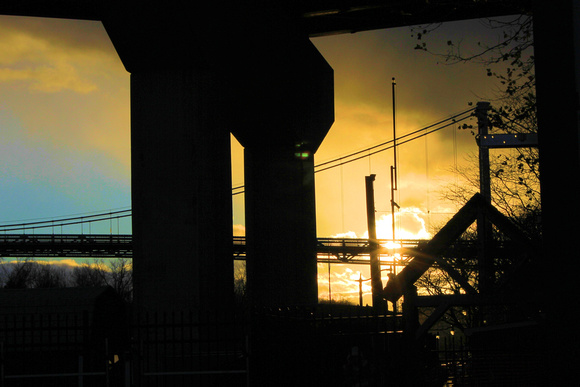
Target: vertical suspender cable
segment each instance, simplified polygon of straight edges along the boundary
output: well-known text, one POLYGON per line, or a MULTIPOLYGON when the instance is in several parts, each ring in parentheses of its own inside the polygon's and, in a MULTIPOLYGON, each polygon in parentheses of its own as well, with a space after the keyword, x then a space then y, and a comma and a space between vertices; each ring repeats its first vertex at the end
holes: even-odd
POLYGON ((398 189, 397 184, 397 159, 396 126, 396 107, 395 88, 396 84, 394 76, 392 79, 392 98, 393 112, 392 110, 393 118, 393 166, 391 166, 391 202, 392 224, 392 237, 394 242, 396 238, 395 207, 399 207, 395 201, 395 191, 398 189))
POLYGON ((453 134, 453 147, 454 177, 454 184, 456 191, 459 185, 459 173, 458 169, 457 150, 457 131, 454 126, 452 126, 453 134))
POLYGON ((430 230, 431 225, 430 202, 430 192, 429 169, 429 165, 428 158, 429 154, 428 149, 428 136, 425 136, 425 170, 426 192, 427 222, 428 230, 430 230))
POLYGON ((397 144, 396 139, 397 141, 396 130, 396 101, 395 94, 396 84, 394 76, 392 79, 392 104, 393 126, 393 144, 394 166, 394 190, 398 190, 397 183, 397 144))
POLYGON ((341 228, 342 232, 345 232, 345 224, 344 197, 344 193, 343 174, 343 168, 342 163, 341 161, 340 169, 340 173, 341 191, 340 189, 341 195, 341 217, 342 223, 341 228))

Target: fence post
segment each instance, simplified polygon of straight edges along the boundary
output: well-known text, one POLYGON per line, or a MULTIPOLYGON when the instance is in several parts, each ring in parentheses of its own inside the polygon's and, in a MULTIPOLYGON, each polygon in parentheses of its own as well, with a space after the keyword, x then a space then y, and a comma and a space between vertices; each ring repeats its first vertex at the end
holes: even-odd
POLYGON ((78 385, 79 387, 83 387, 83 366, 84 360, 82 355, 79 355, 78 368, 78 385))
POLYGON ((250 387, 250 366, 251 362, 250 357, 251 353, 250 342, 250 338, 248 334, 246 334, 245 337, 245 355, 246 359, 245 363, 246 369, 246 387, 250 387))
POLYGON ((110 385, 109 370, 109 351, 108 338, 105 338, 105 383, 106 387, 109 387, 110 385))
POLYGON ((4 387, 5 383, 4 382, 4 341, 0 341, 0 387, 4 387))
POLYGON ((126 352, 124 358, 124 383, 125 387, 131 387, 131 365, 130 352, 126 352))

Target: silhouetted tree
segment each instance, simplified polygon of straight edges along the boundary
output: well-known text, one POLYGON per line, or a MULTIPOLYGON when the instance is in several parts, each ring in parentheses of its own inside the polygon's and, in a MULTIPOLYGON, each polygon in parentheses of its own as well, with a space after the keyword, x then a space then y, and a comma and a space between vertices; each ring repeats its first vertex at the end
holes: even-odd
POLYGON ((89 264, 85 264, 72 268, 44 262, 40 263, 29 259, 16 260, 15 262, 0 262, 0 286, 7 288, 40 288, 63 287, 90 287, 111 286, 127 302, 131 302, 133 289, 132 282, 132 263, 130 259, 124 258, 112 260, 108 263, 101 259, 89 264))
MULTIPOLYGON (((515 223, 531 238, 538 238, 541 232, 540 225, 541 210, 538 165, 538 154, 537 149, 527 148, 519 148, 494 152, 490 156, 490 185, 493 205, 506 215, 515 223)), ((480 189, 479 180, 479 174, 478 155, 471 154, 466 157, 467 163, 450 169, 459 178, 457 183, 445 185, 441 191, 441 198, 456 203, 465 203, 480 189)))
MULTIPOLYGON (((412 28, 412 33, 417 39, 416 49, 421 50, 442 58, 444 63, 451 65, 468 62, 480 64, 488 76, 493 77, 498 81, 498 88, 493 96, 486 96, 492 101, 490 115, 490 133, 537 133, 536 102, 533 45, 533 18, 523 10, 523 14, 508 17, 484 19, 477 21, 483 24, 498 37, 490 44, 480 40, 475 46, 467 47, 460 41, 447 40, 444 52, 433 51, 427 41, 431 33, 438 28, 440 24, 412 28)), ((538 148, 516 148, 495 152, 490 158, 490 166, 492 198, 495 206, 515 221, 527 232, 537 238, 539 231, 537 223, 541 210, 540 202, 538 148)), ((479 176, 477 155, 470 155, 470 165, 454 171, 463 179, 463 184, 445 186, 443 197, 454 202, 466 202, 479 188, 479 176)), ((459 129, 473 129, 472 125, 464 124, 459 129)))
POLYGON ((68 284, 68 279, 66 274, 62 268, 56 265, 44 263, 43 264, 37 263, 33 263, 33 267, 34 269, 31 278, 31 287, 36 288, 51 288, 66 287, 68 284))
POLYGON ((107 275, 108 279, 107 283, 121 296, 121 298, 128 302, 132 301, 133 288, 132 265, 132 260, 125 258, 119 258, 110 262, 110 270, 107 275))
MULTIPOLYGON (((490 120, 490 133, 537 133, 535 82, 533 47, 533 21, 531 15, 525 14, 495 19, 483 19, 479 21, 500 37, 491 44, 481 41, 474 47, 465 47, 461 41, 447 40, 444 52, 434 52, 427 41, 431 32, 437 29, 439 25, 416 27, 411 30, 418 41, 415 48, 442 58, 444 63, 451 65, 468 62, 481 64, 487 76, 496 78, 498 87, 494 95, 484 98, 491 101, 490 120)), ((517 148, 490 153, 490 169, 492 198, 493 204, 516 223, 531 238, 540 238, 539 218, 541 214, 539 182, 538 148, 517 148)), ((450 201, 464 203, 479 189, 478 155, 470 155, 466 166, 453 170, 463 181, 459 184, 451 184, 445 187, 442 196, 450 201)), ((460 287, 442 270, 433 267, 425 273, 419 282, 425 292, 432 294, 451 294, 460 292, 460 287)), ((452 326, 463 328, 479 322, 476 308, 451 308, 444 320, 452 326)), ((457 258, 446 257, 461 274, 477 289, 477 256, 457 258)), ((495 262, 496 280, 500 281, 510 263, 503 258, 496 258, 495 262)), ((471 229, 461 237, 468 240, 476 238, 476 231, 471 229)), ((464 124, 458 129, 469 130, 475 135, 473 125, 464 124)), ((502 238, 501 234, 495 233, 496 240, 502 238)))
POLYGON ((90 264, 84 264, 73 269, 72 276, 72 286, 92 287, 95 286, 111 286, 125 301, 130 302, 132 299, 133 286, 132 281, 132 260, 125 258, 117 258, 106 263, 103 259, 99 259, 90 264))
POLYGON ((475 47, 465 47, 461 41, 447 40, 446 45, 446 52, 432 51, 427 41, 429 34, 438 29, 442 23, 425 26, 412 27, 412 35, 418 39, 415 49, 424 51, 442 58, 444 62, 450 65, 469 62, 481 64, 488 76, 497 78, 501 86, 498 97, 507 96, 524 96, 530 93, 535 94, 535 84, 533 46, 533 17, 525 12, 520 15, 508 17, 481 19, 477 21, 487 27, 490 32, 496 32, 497 38, 490 44, 483 41, 478 41, 475 47))
POLYGON ((78 287, 94 287, 105 286, 107 285, 105 273, 103 267, 86 264, 82 264, 82 265, 73 269, 71 277, 71 286, 78 287))
POLYGON ((234 294, 235 298, 236 306, 242 309, 246 307, 248 302, 246 281, 246 267, 245 262, 236 261, 234 264, 234 294))
POLYGON ((68 282, 66 272, 60 267, 49 264, 35 262, 29 259, 25 259, 12 262, 2 263, 1 268, 1 272, 2 282, 5 288, 40 288, 63 287, 67 286, 68 282))
POLYGON ((4 288, 14 289, 29 288, 32 282, 32 277, 34 269, 34 262, 27 260, 17 260, 16 262, 4 263, 2 265, 2 275, 4 279, 4 288))
MULTIPOLYGON (((481 19, 477 21, 486 26, 496 37, 491 44, 481 40, 474 46, 466 47, 462 41, 447 40, 445 48, 439 51, 432 50, 432 45, 428 40, 441 24, 413 27, 411 33, 418 39, 415 49, 424 51, 441 58, 444 63, 450 65, 469 62, 480 64, 488 76, 496 78, 498 87, 493 96, 484 97, 492 102, 489 114, 490 122, 490 133, 537 133, 535 82, 533 44, 533 21, 532 16, 524 12, 520 15, 499 18, 481 19)), ((538 148, 519 148, 493 152, 490 158, 491 189, 494 205, 517 223, 529 234, 538 237, 539 232, 538 221, 541 211, 540 202, 538 148)), ((470 155, 470 164, 453 171, 464 181, 460 184, 446 186, 442 197, 456 203, 466 202, 479 188, 478 155, 470 155)), ((473 134, 473 125, 464 124, 459 129, 471 129, 473 134)))

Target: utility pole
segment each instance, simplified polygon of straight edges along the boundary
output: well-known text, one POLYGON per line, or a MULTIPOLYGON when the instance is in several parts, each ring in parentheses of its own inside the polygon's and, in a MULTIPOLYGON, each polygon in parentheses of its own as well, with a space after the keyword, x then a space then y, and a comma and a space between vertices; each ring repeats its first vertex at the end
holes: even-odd
MULTIPOLYGON (((390 168, 391 188, 391 203, 392 225, 393 256, 392 271, 391 279, 395 274, 396 270, 396 266, 394 252, 396 236, 396 230, 395 209, 400 208, 395 199, 395 192, 398 188, 397 154, 397 146, 396 123, 396 82, 394 76, 392 79, 392 109, 393 131, 393 164, 390 168)), ((397 309, 396 302, 393 302, 393 313, 396 313, 397 309)))
MULTIPOLYGON (((480 192, 485 199, 486 203, 491 204, 491 189, 489 149, 506 148, 515 148, 538 147, 538 138, 536 133, 489 134, 490 127, 488 113, 490 106, 490 102, 478 102, 476 106, 475 112, 478 122, 478 135, 476 138, 479 148, 480 192)), ((492 230, 491 223, 487 220, 484 212, 480 211, 477 221, 478 236, 479 286, 479 292, 484 293, 489 292, 493 284, 494 273, 493 260, 489 253, 489 246, 492 240, 492 230)))
POLYGON ((376 308, 383 303, 383 296, 382 298, 383 286, 381 276, 381 271, 380 260, 378 252, 379 245, 377 241, 376 230, 374 195, 374 181, 376 175, 372 174, 365 177, 366 197, 367 214, 368 234, 370 249, 370 262, 371 282, 373 305, 376 308))
POLYGON ((359 306, 363 307, 363 294, 362 283, 369 280, 370 279, 363 279, 362 277, 362 273, 359 273, 359 279, 355 281, 357 281, 359 285, 359 306))
POLYGON ((391 202, 392 224, 392 231, 393 245, 396 238, 395 208, 400 208, 398 204, 395 201, 395 191, 398 189, 397 184, 397 163, 396 122, 396 103, 395 92, 396 84, 394 76, 392 79, 392 103, 393 125, 393 164, 390 169, 391 181, 391 202))
MULTIPOLYGON (((492 227, 486 216, 484 211, 480 210, 478 214, 477 223, 478 249, 479 289, 480 293, 484 294, 489 292, 492 286, 493 272, 493 263, 489 253, 489 245, 492 239, 492 227)), ((490 170, 489 147, 480 144, 479 149, 479 161, 480 191, 486 203, 491 205, 490 170)), ((489 133, 489 126, 488 111, 490 107, 490 102, 478 102, 476 106, 475 114, 477 118, 478 126, 478 138, 485 138, 489 133)))

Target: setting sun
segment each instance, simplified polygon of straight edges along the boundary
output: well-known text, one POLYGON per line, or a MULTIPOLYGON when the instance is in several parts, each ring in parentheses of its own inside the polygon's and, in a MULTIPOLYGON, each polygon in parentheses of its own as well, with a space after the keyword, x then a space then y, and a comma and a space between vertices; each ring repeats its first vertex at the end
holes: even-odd
MULTIPOLYGON (((383 285, 385 285, 388 278, 387 274, 391 272, 399 272, 403 266, 401 251, 402 245, 401 240, 409 241, 430 239, 431 235, 426 228, 426 214, 415 208, 401 208, 396 214, 396 235, 400 236, 395 241, 387 239, 392 239, 392 218, 390 214, 383 214, 376 222, 378 239, 383 241, 380 245, 387 249, 388 253, 379 255, 381 265, 383 285)), ((372 304, 372 293, 370 281, 370 265, 352 264, 332 264, 318 263, 319 296, 320 300, 329 300, 329 296, 334 301, 358 304, 361 291, 363 299, 363 305, 372 304)), ((368 238, 368 230, 359 235, 352 231, 335 235, 334 238, 368 238)))

